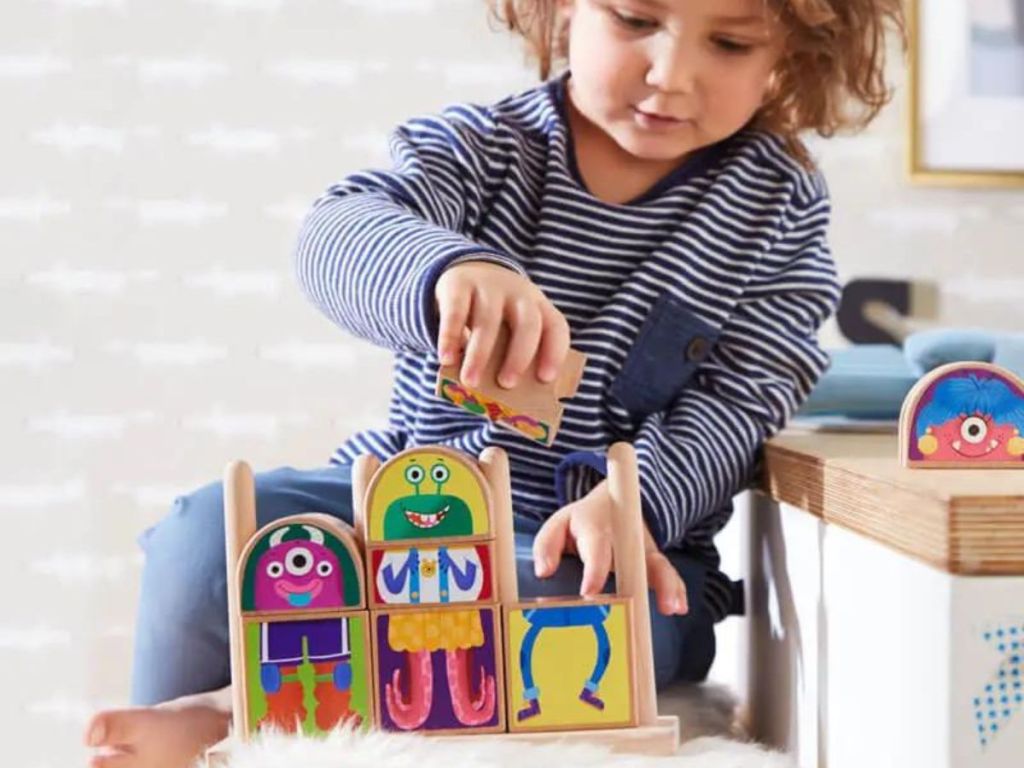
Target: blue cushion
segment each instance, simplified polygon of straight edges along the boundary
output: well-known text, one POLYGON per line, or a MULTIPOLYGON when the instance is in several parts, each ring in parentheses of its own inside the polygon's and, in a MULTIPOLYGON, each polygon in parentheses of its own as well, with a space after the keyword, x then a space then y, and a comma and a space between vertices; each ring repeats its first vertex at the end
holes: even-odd
POLYGON ((918 376, 922 375, 941 365, 954 362, 969 361, 992 362, 995 354, 996 336, 992 332, 964 329, 933 329, 912 334, 903 341, 904 354, 910 366, 918 376))
POLYGON ((882 419, 897 418, 904 398, 918 378, 908 364, 900 348, 894 345, 867 344, 829 351, 833 362, 798 413, 802 416, 823 415, 837 415, 865 419, 882 419))
POLYGON ((992 362, 1001 366, 1014 373, 1024 379, 1024 334, 1005 334, 997 336, 995 344, 995 351, 992 362))
POLYGON ((897 419, 906 394, 921 376, 939 366, 950 362, 971 361, 993 362, 1024 378, 1024 334, 1013 334, 963 329, 936 329, 914 333, 906 339, 902 348, 892 345, 858 345, 830 351, 833 362, 797 415, 803 417, 840 416, 852 419, 897 419))

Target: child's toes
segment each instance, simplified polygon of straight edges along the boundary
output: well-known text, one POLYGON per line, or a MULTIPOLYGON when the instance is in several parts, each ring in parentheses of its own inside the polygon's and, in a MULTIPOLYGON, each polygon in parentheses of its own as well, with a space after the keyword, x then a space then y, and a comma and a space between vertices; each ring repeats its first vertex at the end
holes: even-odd
POLYGON ((84 742, 86 746, 93 747, 99 747, 109 744, 107 737, 109 733, 107 722, 111 713, 103 712, 93 716, 87 724, 84 733, 84 742))
POLYGON ((108 746, 113 747, 121 747, 134 744, 139 740, 141 731, 144 726, 144 721, 151 716, 151 711, 142 708, 105 711, 94 716, 86 731, 86 745, 94 747, 108 746))
POLYGON ((92 756, 90 760, 90 768, 143 768, 134 754, 126 752, 120 752, 92 756))

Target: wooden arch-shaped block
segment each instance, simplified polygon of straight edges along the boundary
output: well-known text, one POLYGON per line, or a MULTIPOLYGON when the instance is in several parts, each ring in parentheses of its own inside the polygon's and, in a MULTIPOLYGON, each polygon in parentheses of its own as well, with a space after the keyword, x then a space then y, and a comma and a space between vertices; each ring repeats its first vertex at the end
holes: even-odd
POLYGON ((240 594, 240 605, 243 615, 252 612, 297 614, 344 610, 360 610, 366 607, 363 579, 364 569, 362 557, 353 535, 345 524, 327 515, 309 513, 280 519, 263 527, 252 536, 240 556, 236 578, 240 594))
POLYGON ((939 367, 922 377, 905 398, 901 411, 899 429, 899 450, 902 465, 913 468, 1024 468, 1024 381, 1009 371, 996 365, 978 362, 958 362, 939 367))
POLYGON ((392 457, 375 471, 367 489, 361 512, 366 517, 362 522, 367 547, 419 542, 428 539, 472 541, 486 541, 494 538, 494 529, 491 488, 476 463, 468 456, 442 446, 425 446, 406 450, 392 457))

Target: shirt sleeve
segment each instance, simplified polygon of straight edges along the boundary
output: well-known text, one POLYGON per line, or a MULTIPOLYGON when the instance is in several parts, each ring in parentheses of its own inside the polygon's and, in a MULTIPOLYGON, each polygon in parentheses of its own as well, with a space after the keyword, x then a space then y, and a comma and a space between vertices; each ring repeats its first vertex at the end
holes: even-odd
POLYGON ((637 450, 643 513, 660 548, 681 544, 689 529, 702 524, 751 481, 757 455, 764 441, 779 431, 807 396, 828 365, 829 357, 819 346, 816 334, 837 306, 841 291, 827 241, 830 204, 824 193, 803 204, 793 204, 784 218, 781 234, 764 259, 704 361, 666 410, 652 413, 644 420, 633 442, 637 450))
POLYGON ((298 281, 310 300, 331 320, 352 334, 392 350, 434 351, 438 322, 434 301, 434 287, 443 270, 458 260, 486 260, 526 274, 516 260, 501 252, 472 240, 488 204, 488 170, 495 162, 494 126, 482 111, 454 106, 439 116, 411 120, 394 131, 390 142, 392 170, 359 172, 330 187, 313 205, 301 228, 295 250, 295 268, 298 281))

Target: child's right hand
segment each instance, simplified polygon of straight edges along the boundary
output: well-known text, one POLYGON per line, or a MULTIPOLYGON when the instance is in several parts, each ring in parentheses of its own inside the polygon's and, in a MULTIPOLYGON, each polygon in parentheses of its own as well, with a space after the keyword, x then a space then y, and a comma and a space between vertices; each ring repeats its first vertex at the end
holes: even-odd
MULTIPOLYGON (((538 578, 548 578, 556 572, 564 552, 577 555, 582 562, 583 568, 580 590, 581 596, 592 596, 601 592, 612 568, 612 517, 616 512, 609 492, 607 480, 602 480, 585 496, 562 507, 546 520, 534 538, 533 551, 535 574, 538 578)), ((654 592, 656 609, 665 616, 687 614, 689 609, 686 584, 667 556, 659 548, 645 521, 643 525, 645 563, 649 588, 654 592)))
POLYGON ((570 341, 569 326, 564 316, 531 281, 506 267, 483 261, 466 261, 446 269, 436 284, 435 294, 440 317, 438 353, 442 366, 455 364, 468 333, 460 378, 467 386, 477 386, 503 322, 509 327, 510 335, 505 359, 499 369, 498 383, 505 388, 514 387, 535 357, 538 380, 547 383, 555 379, 567 355, 570 341))

